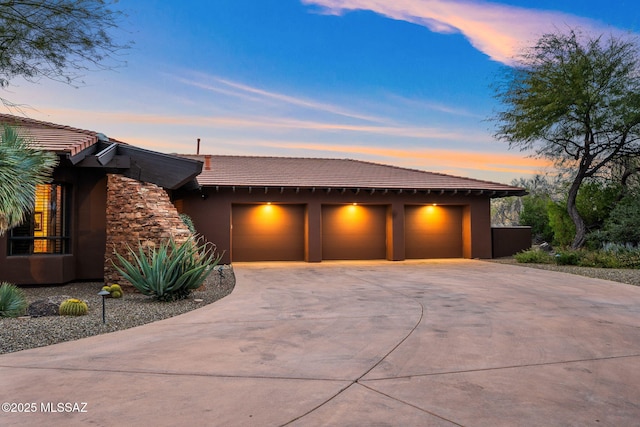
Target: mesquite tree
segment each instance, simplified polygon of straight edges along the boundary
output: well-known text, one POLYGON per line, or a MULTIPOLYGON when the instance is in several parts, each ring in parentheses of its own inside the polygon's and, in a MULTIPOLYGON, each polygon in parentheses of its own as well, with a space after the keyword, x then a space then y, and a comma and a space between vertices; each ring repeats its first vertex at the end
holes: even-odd
MULTIPOLYGON (((115 54, 128 47, 130 43, 117 41, 113 35, 123 14, 111 6, 118 0, 0 0, 0 88, 6 88, 12 79, 21 77, 29 81, 35 81, 44 77, 72 84, 76 83, 84 70, 110 68, 122 62, 115 54)), ((1 98, 8 106, 13 104, 1 98)))
POLYGON ((571 170, 572 176, 567 197, 567 211, 577 230, 571 246, 579 249, 586 241, 586 226, 576 207, 576 197, 583 182, 622 158, 637 157, 640 153, 640 65, 637 45, 633 40, 612 36, 588 37, 573 29, 567 34, 549 34, 542 36, 534 46, 524 51, 515 66, 508 70, 506 79, 496 86, 496 97, 503 107, 494 118, 498 124, 496 137, 524 151, 532 150, 539 156, 553 160, 557 166, 571 170))

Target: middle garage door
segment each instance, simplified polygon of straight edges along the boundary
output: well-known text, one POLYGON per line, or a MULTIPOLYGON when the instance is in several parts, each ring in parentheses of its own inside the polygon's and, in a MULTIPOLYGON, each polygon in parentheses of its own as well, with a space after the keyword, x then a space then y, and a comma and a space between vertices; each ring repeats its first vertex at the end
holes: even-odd
POLYGON ((328 260, 353 260, 382 259, 386 258, 386 206, 378 205, 353 205, 322 205, 322 258, 328 260))
POLYGON ((272 204, 250 205, 237 204, 232 206, 232 261, 304 261, 305 229, 305 205, 272 204))

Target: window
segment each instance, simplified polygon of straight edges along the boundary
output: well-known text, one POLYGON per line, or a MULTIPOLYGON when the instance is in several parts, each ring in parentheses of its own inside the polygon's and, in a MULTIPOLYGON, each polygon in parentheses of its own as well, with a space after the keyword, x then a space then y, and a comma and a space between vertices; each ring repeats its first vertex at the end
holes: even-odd
POLYGON ((34 211, 28 214, 25 222, 11 230, 8 237, 9 246, 8 255, 49 254, 62 254, 69 253, 69 232, 67 188, 63 185, 57 184, 36 185, 36 193, 34 211))

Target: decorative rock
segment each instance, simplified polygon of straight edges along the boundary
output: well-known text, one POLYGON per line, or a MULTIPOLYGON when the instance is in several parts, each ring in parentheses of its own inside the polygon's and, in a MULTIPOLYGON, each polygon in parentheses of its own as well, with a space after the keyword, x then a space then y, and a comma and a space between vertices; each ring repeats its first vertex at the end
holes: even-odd
POLYGON ((32 317, 59 316, 59 307, 62 302, 72 297, 69 296, 62 295, 60 296, 54 296, 43 299, 37 300, 31 303, 28 307, 27 311, 27 315, 32 317))
POLYGON ((106 249, 104 271, 104 277, 105 283, 120 283, 129 292, 134 288, 126 281, 114 267, 112 261, 116 261, 115 251, 128 258, 128 246, 137 252, 140 243, 146 248, 152 248, 172 236, 179 243, 186 241, 192 234, 182 220, 176 208, 163 188, 151 183, 142 182, 116 174, 108 174, 107 189, 106 234, 106 249))
POLYGON ((549 253, 553 251, 553 247, 548 243, 547 242, 543 242, 543 243, 539 245, 539 248, 544 251, 549 253))

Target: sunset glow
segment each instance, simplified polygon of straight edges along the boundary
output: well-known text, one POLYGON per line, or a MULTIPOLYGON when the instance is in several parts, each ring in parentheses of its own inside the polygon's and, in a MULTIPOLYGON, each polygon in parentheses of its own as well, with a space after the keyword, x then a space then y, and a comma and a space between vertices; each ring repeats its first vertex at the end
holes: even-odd
POLYGON ((296 0, 291 2, 238 0, 167 2, 140 1, 116 3, 128 16, 114 36, 133 40, 135 46, 123 55, 127 65, 112 71, 88 72, 79 88, 44 79, 35 84, 14 79, 1 96, 22 105, 22 110, 28 117, 103 133, 111 138, 161 152, 195 154, 197 137, 201 139, 201 154, 217 154, 349 158, 506 183, 550 170, 551 165, 527 152, 509 151, 507 144, 494 138, 495 124, 490 119, 498 108, 491 88, 522 47, 531 45, 545 32, 577 28, 588 34, 634 35, 640 26, 640 5, 628 1, 612 7, 596 0, 556 2, 547 1, 413 0, 296 0))

